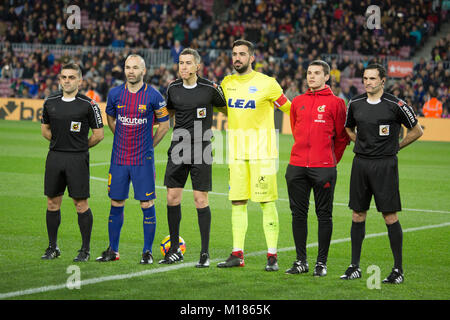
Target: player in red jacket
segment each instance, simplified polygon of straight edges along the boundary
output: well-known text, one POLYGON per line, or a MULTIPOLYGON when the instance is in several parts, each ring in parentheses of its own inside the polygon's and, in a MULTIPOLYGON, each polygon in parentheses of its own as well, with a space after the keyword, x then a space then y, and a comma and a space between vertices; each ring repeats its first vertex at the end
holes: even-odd
POLYGON ((324 276, 328 273, 326 264, 332 232, 332 214, 334 190, 337 175, 336 166, 340 160, 348 143, 349 139, 344 127, 346 118, 346 106, 342 99, 334 95, 330 88, 326 83, 330 76, 330 67, 325 61, 315 60, 308 65, 307 74, 308 91, 304 94, 298 96, 293 99, 290 114, 291 128, 295 141, 291 152, 291 156, 285 176, 287 184, 291 211, 292 211, 292 227, 297 257, 293 265, 286 273, 291 274, 305 273, 309 271, 306 252, 307 228, 307 219, 311 189, 313 190, 318 224, 318 254, 314 271, 314 276, 324 276))

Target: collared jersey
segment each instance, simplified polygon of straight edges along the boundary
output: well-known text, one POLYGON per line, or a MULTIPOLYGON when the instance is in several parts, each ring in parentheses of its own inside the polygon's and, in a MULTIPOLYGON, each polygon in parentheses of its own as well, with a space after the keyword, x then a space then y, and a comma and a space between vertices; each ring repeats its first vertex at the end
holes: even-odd
POLYGON ((212 138, 212 133, 208 134, 207 131, 211 129, 213 117, 213 107, 226 107, 225 99, 221 90, 216 84, 206 79, 198 77, 195 87, 191 88, 183 87, 183 79, 177 79, 169 85, 167 92, 167 109, 175 111, 175 121, 173 138, 173 142, 179 141, 179 137, 183 136, 185 131, 190 134, 189 143, 208 141, 212 138))
POLYGON ((86 96, 79 93, 70 101, 64 101, 62 92, 58 92, 47 97, 44 103, 41 123, 45 124, 49 124, 52 135, 49 148, 53 151, 72 152, 84 152, 89 150, 88 142, 89 128, 96 129, 104 127, 100 110, 96 102, 86 96))
POLYGON ((356 134, 356 139, 354 149, 354 153, 360 156, 370 158, 379 158, 396 155, 399 149, 399 136, 402 123, 408 129, 413 128, 417 123, 416 115, 411 107, 407 105, 404 101, 388 93, 383 93, 378 103, 369 103, 367 99, 367 92, 353 98, 348 105, 345 127, 352 128, 357 127, 356 134))
POLYGON ((108 94, 106 109, 106 113, 116 119, 116 124, 111 159, 111 163, 122 165, 143 165, 146 158, 149 159, 153 157, 153 123, 155 116, 158 122, 168 121, 169 117, 166 107, 166 103, 162 95, 156 89, 146 83, 135 93, 130 92, 125 84, 112 88, 108 94))
POLYGON ((290 102, 285 96, 282 89, 275 78, 270 77, 259 72, 253 71, 245 75, 234 74, 226 76, 221 84, 227 104, 228 120, 228 133, 229 155, 230 159, 274 159, 278 157, 276 134, 274 123, 274 106, 285 112, 289 112, 290 106, 290 102))

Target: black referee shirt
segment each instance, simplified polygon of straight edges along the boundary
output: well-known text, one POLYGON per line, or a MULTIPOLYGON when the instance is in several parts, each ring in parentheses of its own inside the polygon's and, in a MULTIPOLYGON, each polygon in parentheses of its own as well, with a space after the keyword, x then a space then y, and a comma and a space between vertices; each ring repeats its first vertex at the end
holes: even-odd
POLYGON ((409 106, 402 100, 388 93, 384 93, 378 103, 372 104, 367 101, 367 93, 352 98, 348 105, 347 115, 345 127, 350 128, 357 127, 356 136, 356 140, 353 152, 360 156, 370 158, 379 158, 396 155, 399 149, 399 136, 402 123, 408 129, 413 128, 417 123, 416 115, 410 106, 409 106))
MULTIPOLYGON (((218 107, 223 107, 227 105, 223 94, 219 86, 212 82, 206 79, 198 77, 197 82, 195 87, 189 88, 184 87, 182 79, 177 79, 169 85, 167 92, 167 108, 170 110, 175 110, 175 124, 174 128, 173 141, 179 141, 181 136, 185 136, 184 132, 189 132, 191 139, 191 143, 202 141, 206 130, 211 129, 212 124, 213 106, 218 107)), ((211 136, 206 139, 210 140, 211 136)))
POLYGON ((52 136, 50 143, 50 150, 54 151, 75 152, 79 152, 88 151, 88 137, 90 128, 96 129, 103 127, 103 123, 101 113, 99 108, 95 101, 84 95, 78 93, 74 99, 70 101, 64 101, 62 92, 58 92, 48 97, 44 103, 42 118, 41 123, 50 125, 52 136))

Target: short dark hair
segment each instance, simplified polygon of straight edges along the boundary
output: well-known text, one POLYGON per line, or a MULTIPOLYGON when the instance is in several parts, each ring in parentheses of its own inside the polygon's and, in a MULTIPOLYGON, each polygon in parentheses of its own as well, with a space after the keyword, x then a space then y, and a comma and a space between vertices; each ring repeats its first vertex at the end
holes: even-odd
POLYGON ((82 73, 81 69, 78 64, 71 62, 63 65, 62 64, 61 71, 65 69, 69 69, 74 70, 77 72, 79 77, 82 78, 82 73))
POLYGON ((192 55, 194 58, 196 64, 200 64, 201 60, 201 57, 197 50, 190 48, 184 48, 179 55, 192 55))
POLYGON ((328 63, 322 60, 314 60, 307 66, 322 66, 323 70, 325 75, 329 75, 330 73, 330 67, 328 63))
POLYGON ((232 47, 232 49, 237 46, 239 46, 244 45, 248 47, 249 54, 252 56, 253 54, 254 56, 255 48, 252 42, 248 41, 244 39, 239 39, 235 41, 234 40, 232 47))
POLYGON ((371 63, 373 64, 369 64, 364 70, 364 72, 367 71, 365 70, 374 69, 378 70, 380 79, 382 79, 386 77, 386 69, 381 65, 377 63, 371 63))

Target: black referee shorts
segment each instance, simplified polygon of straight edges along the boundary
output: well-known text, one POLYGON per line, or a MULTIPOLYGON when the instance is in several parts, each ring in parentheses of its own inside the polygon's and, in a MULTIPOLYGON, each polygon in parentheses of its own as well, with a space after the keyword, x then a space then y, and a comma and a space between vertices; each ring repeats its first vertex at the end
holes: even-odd
POLYGON ((45 173, 44 194, 49 197, 54 197, 63 195, 67 186, 69 195, 71 198, 80 199, 86 199, 90 197, 90 187, 89 156, 89 152, 69 152, 49 151, 46 162, 45 173))
POLYGON ((180 163, 179 162, 180 159, 176 157, 172 157, 172 152, 173 146, 170 147, 168 151, 168 160, 163 184, 169 188, 184 188, 189 174, 190 173, 193 190, 207 192, 212 190, 212 164, 211 144, 206 142, 200 150, 202 150, 202 155, 208 152, 208 159, 201 159, 194 155, 194 149, 191 150, 191 157, 189 157, 180 163), (179 161, 174 162, 173 158, 179 161))
POLYGON ((388 213, 401 211, 401 205, 399 187, 398 161, 397 156, 387 157, 379 159, 368 159, 355 156, 353 160, 350 182, 350 194, 349 207, 356 212, 363 212, 369 210, 372 196, 373 194, 376 206, 378 211, 384 213, 388 213))

